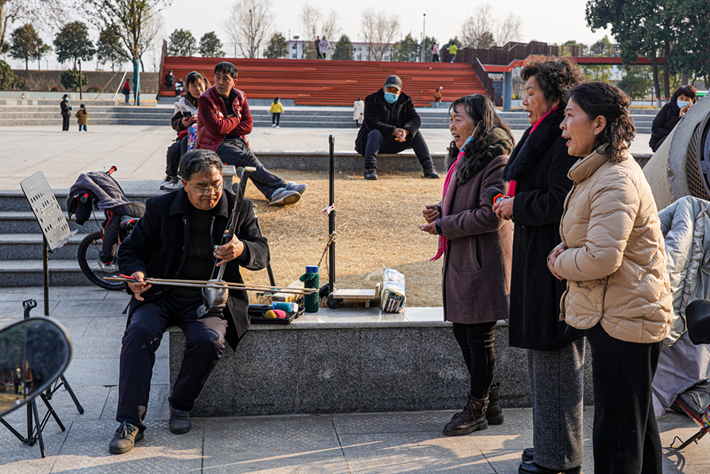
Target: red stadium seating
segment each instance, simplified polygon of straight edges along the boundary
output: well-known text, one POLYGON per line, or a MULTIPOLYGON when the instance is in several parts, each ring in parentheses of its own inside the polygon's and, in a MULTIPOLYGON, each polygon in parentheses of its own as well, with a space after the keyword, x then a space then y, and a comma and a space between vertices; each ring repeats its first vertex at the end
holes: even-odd
MULTIPOLYGON (((484 88, 469 64, 395 62, 273 59, 233 59, 165 56, 162 76, 172 69, 175 77, 185 79, 189 72, 196 70, 212 81, 214 67, 218 62, 226 60, 233 63, 239 70, 238 87, 246 92, 248 98, 272 99, 278 96, 282 99, 294 99, 297 105, 340 106, 350 106, 359 97, 363 98, 381 87, 388 75, 396 74, 403 80, 403 90, 412 97, 416 106, 428 106, 433 99, 434 90, 440 86, 444 101, 451 101, 467 94, 480 93, 485 94, 484 88)), ((160 96, 170 97, 175 95, 161 84, 160 96)))

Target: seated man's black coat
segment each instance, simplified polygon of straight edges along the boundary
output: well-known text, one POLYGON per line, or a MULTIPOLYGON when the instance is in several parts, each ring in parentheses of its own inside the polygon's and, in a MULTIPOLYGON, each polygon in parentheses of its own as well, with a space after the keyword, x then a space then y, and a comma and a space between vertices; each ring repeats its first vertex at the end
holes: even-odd
MULTIPOLYGON (((186 258, 186 244, 189 240, 189 225, 187 221, 191 204, 186 193, 183 189, 148 199, 146 203, 146 212, 130 235, 119 247, 118 264, 122 274, 131 275, 138 270, 148 277, 178 279, 186 258)), ((238 258, 228 263, 224 275, 225 282, 244 283, 238 267, 242 266, 250 270, 261 270, 268 264, 270 257, 267 239, 261 235, 255 221, 252 202, 245 198, 238 220, 236 235, 245 245, 244 253, 238 258)), ((230 289, 226 315, 228 323, 226 340, 233 349, 249 327, 247 291, 230 289)), ((220 244, 236 199, 234 194, 225 190, 216 207, 212 225, 212 246, 220 244)), ((170 286, 154 285, 142 295, 144 302, 131 298, 129 321, 131 313, 143 303, 155 300, 170 291, 170 286)))
POLYGON ((382 88, 376 92, 367 96, 365 100, 364 122, 359 131, 355 144, 355 150, 364 157, 369 131, 376 129, 381 132, 387 142, 398 143, 392 134, 395 128, 402 128, 407 130, 406 144, 407 148, 411 148, 414 135, 418 133, 421 123, 420 117, 416 111, 411 98, 406 93, 402 92, 395 103, 391 105, 384 99, 384 92, 382 88))

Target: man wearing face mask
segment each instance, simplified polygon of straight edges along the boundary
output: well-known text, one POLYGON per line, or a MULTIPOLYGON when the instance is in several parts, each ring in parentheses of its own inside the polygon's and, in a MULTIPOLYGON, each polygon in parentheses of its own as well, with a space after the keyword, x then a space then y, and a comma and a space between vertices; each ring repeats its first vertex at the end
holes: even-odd
POLYGON ((434 168, 432 158, 423 136, 419 131, 421 120, 415 109, 411 98, 402 91, 402 81, 398 76, 392 75, 387 78, 383 87, 376 92, 367 96, 365 102, 364 121, 355 142, 355 150, 365 158, 364 175, 365 180, 377 180, 376 166, 379 153, 399 153, 404 150, 412 148, 424 171, 424 177, 435 179, 440 177, 434 168))

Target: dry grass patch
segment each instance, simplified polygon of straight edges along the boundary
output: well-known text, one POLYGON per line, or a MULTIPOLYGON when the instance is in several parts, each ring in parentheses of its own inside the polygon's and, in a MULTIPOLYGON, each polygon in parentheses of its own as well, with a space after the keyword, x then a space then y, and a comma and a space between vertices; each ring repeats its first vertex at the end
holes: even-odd
MULTIPOLYGON (((343 172, 336 175, 335 190, 336 228, 339 235, 336 241, 336 286, 340 288, 374 288, 381 276, 366 277, 385 265, 400 271, 406 276, 407 306, 441 306, 441 262, 429 262, 430 258, 436 253, 437 238, 419 231, 417 225, 424 223, 421 212, 425 204, 439 202, 444 180, 421 179, 421 172, 380 174, 379 181, 364 181, 361 173, 343 172)), ((328 205, 329 195, 328 173, 279 170, 277 174, 287 180, 308 184, 308 188, 301 201, 295 205, 281 208, 270 206, 252 183, 248 185, 246 194, 256 205, 261 227, 270 244, 272 265, 277 285, 285 285, 297 279, 305 270, 305 265, 317 265, 328 239, 328 217, 318 213, 328 205)), ((247 283, 264 284, 269 281, 266 272, 244 271, 243 275, 247 283)), ((321 284, 327 283, 327 271, 324 260, 320 270, 321 284)))

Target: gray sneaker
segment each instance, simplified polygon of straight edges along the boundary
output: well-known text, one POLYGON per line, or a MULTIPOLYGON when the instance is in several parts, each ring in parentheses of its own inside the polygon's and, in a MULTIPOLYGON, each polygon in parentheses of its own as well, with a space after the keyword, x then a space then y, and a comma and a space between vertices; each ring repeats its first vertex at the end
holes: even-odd
POLYGON ((183 187, 182 181, 178 178, 175 178, 169 182, 165 182, 161 185, 160 189, 166 191, 173 191, 178 189, 182 189, 183 187))
POLYGON ((288 190, 292 190, 297 192, 301 195, 303 195, 308 185, 306 184, 298 184, 294 182, 288 182, 285 187, 288 190))
POLYGON ((190 418, 189 411, 178 410, 171 406, 170 407, 169 430, 174 434, 183 434, 189 432, 191 428, 191 422, 190 418))
POLYGON ((113 454, 123 454, 133 449, 135 443, 143 439, 144 435, 137 427, 127 422, 122 422, 116 431, 109 445, 109 451, 113 454))
POLYGON ((294 190, 290 190, 285 187, 283 187, 276 190, 272 195, 269 205, 289 205, 294 204, 299 201, 301 196, 299 192, 294 190))

